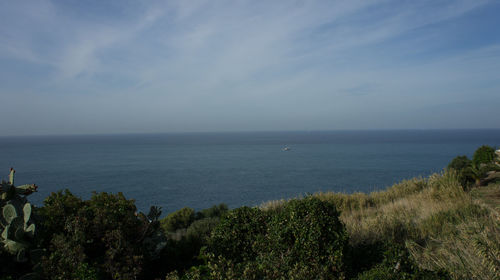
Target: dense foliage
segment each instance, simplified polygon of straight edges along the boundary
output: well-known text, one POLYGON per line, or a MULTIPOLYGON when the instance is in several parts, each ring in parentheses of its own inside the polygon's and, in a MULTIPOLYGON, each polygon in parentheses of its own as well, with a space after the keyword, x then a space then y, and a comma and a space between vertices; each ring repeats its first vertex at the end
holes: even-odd
POLYGON ((195 219, 195 211, 191 208, 186 207, 170 214, 165 218, 161 220, 161 225, 165 232, 174 232, 180 229, 186 229, 195 219))
POLYGON ((281 208, 273 211, 264 211, 257 208, 241 207, 228 213, 214 230, 208 241, 208 245, 202 253, 202 257, 206 260, 205 264, 193 269, 184 276, 188 279, 200 277, 204 279, 311 279, 312 274, 317 279, 335 279, 344 277, 344 253, 348 239, 343 225, 339 219, 339 213, 333 204, 311 197, 298 200, 292 200, 281 208))
POLYGON ((467 156, 463 155, 462 156, 458 156, 456 157, 449 163, 448 168, 456 171, 459 177, 460 181, 462 185, 467 187, 473 183, 474 181, 471 170, 472 166, 472 162, 467 156))
POLYGON ((471 160, 466 156, 457 156, 449 163, 448 168, 450 169, 454 169, 458 174, 460 181, 464 187, 469 187, 473 184, 477 186, 486 184, 498 178, 494 177, 488 177, 488 173, 494 171, 500 171, 499 166, 494 162, 498 159, 494 148, 486 145, 483 145, 477 149, 474 153, 472 160, 471 160))
POLYGON ((97 278, 120 279, 134 279, 138 277, 150 277, 150 271, 146 270, 147 264, 155 259, 159 255, 162 244, 165 240, 159 229, 158 217, 160 213, 154 207, 148 217, 141 213, 138 214, 133 200, 127 200, 120 192, 116 195, 104 193, 94 193, 90 200, 84 201, 67 191, 54 193, 45 200, 44 206, 39 209, 39 215, 43 218, 41 225, 44 233, 41 237, 42 246, 47 249, 47 254, 42 260, 42 275, 49 279, 73 279, 77 278, 92 279, 97 278))
POLYGON ((455 157, 450 163, 449 162, 448 168, 451 168, 457 171, 462 171, 466 169, 471 166, 472 161, 466 156, 464 155, 460 156, 455 157))
POLYGON ((162 251, 161 262, 161 271, 164 273, 175 270, 184 271, 191 267, 202 264, 202 261, 198 258, 201 248, 208 244, 208 240, 212 231, 218 224, 221 217, 229 210, 225 204, 220 204, 197 212, 189 208, 184 208, 169 215, 161 220, 162 227, 168 239, 166 248, 162 251))
POLYGON ((496 157, 494 148, 486 145, 479 147, 474 153, 472 161, 472 162, 477 165, 484 164, 488 164, 492 162, 496 157))

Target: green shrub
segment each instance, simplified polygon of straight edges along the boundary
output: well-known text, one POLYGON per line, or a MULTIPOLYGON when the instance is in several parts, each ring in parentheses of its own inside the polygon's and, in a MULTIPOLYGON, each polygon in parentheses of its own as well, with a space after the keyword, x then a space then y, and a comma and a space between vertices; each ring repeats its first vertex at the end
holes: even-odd
POLYGON ((228 209, 227 205, 222 203, 221 204, 212 206, 212 207, 202 210, 196 213, 196 220, 198 220, 206 218, 211 218, 220 217, 226 213, 227 213, 228 209))
POLYGON ((458 156, 456 157, 449 163, 448 168, 450 168, 455 170, 458 172, 462 171, 469 167, 471 165, 471 161, 467 156, 463 155, 464 156, 458 156))
POLYGON ((267 268, 266 274, 271 277, 277 275, 284 277, 315 275, 319 278, 332 278, 341 277, 344 273, 343 261, 348 238, 344 227, 339 218, 339 213, 334 204, 311 197, 301 199, 292 200, 286 204, 284 208, 273 215, 270 221, 266 237, 260 245, 260 251, 266 253, 259 255, 259 264, 267 268))
POLYGON ((347 250, 345 264, 346 268, 347 278, 353 278, 361 272, 368 270, 374 266, 374 265, 379 264, 384 257, 384 253, 387 249, 387 244, 380 241, 370 242, 363 242, 357 243, 353 245, 349 245, 347 250))
POLYGON ((43 217, 40 224, 41 228, 40 236, 42 245, 44 247, 48 247, 51 241, 53 234, 64 232, 67 220, 73 217, 77 216, 77 212, 84 206, 84 202, 79 198, 73 195, 68 189, 54 193, 53 193, 44 200, 44 206, 37 209, 39 216, 43 217))
POLYGON ((163 272, 168 273, 175 270, 181 273, 193 266, 202 265, 202 261, 198 257, 200 254, 200 249, 208 244, 208 240, 212 231, 219 223, 221 216, 228 211, 226 204, 219 204, 200 211, 195 214, 191 208, 184 208, 171 214, 162 220, 164 230, 167 234, 169 238, 168 243, 163 253, 161 258, 163 262, 160 266, 163 272))
POLYGON ((100 279, 96 269, 88 265, 88 263, 80 263, 77 267, 76 271, 72 274, 72 279, 85 280, 95 280, 100 279))
POLYGON ((459 180, 461 185, 465 188, 469 187, 474 181, 474 180, 470 174, 470 169, 472 165, 472 161, 466 156, 462 156, 458 156, 453 159, 448 165, 448 169, 452 169, 456 171, 459 180))
POLYGON ((220 219, 216 217, 209 218, 205 218, 194 222, 187 228, 186 234, 186 238, 201 245, 206 245, 211 233, 219 223, 220 219))
POLYGON ((54 193, 45 200, 45 205, 39 211, 44 222, 45 236, 44 242, 49 241, 47 254, 42 261, 43 273, 47 279, 72 279, 77 278, 90 279, 99 274, 99 278, 118 279, 133 279, 147 276, 153 278, 143 269, 145 264, 151 261, 163 246, 162 235, 159 235, 158 209, 154 208, 148 218, 143 213, 138 213, 133 200, 127 200, 120 192, 116 195, 104 193, 94 193, 90 200, 83 201, 67 191, 63 193, 54 193))
POLYGON ((163 264, 161 265, 164 272, 169 272, 176 270, 181 272, 186 270, 193 266, 202 264, 198 257, 200 253, 200 249, 207 244, 210 234, 219 222, 219 218, 206 218, 193 222, 189 227, 179 238, 175 239, 170 238, 164 251, 163 250, 162 259, 163 264))
POLYGON ((87 257, 85 253, 85 248, 75 240, 67 237, 63 234, 58 234, 53 236, 49 250, 51 252, 49 256, 42 259, 42 266, 46 277, 50 279, 62 280, 69 279, 75 279, 77 274, 82 274, 82 265, 87 266, 86 262, 87 257))
POLYGON ((472 161, 474 164, 478 166, 482 164, 488 164, 493 162, 496 157, 494 148, 486 145, 482 145, 484 146, 479 147, 474 153, 472 161))
POLYGON ((262 235, 264 235, 267 229, 267 218, 263 211, 256 208, 242 207, 233 210, 223 217, 218 225, 213 232, 209 240, 208 245, 207 252, 222 256, 227 259, 237 262, 243 262, 255 259, 258 253, 255 247, 256 243, 262 235))
MULTIPOLYGON (((484 145, 475 150, 472 161, 465 156, 458 156, 453 159, 448 166, 449 169, 453 169, 457 172, 460 182, 463 187, 467 188, 473 185, 478 186, 482 185, 487 183, 489 181, 484 181, 488 175, 488 171, 500 171, 499 167, 494 164, 496 158, 495 149, 492 147, 484 145)), ((493 179, 486 179, 489 180, 495 180, 493 179)))
POLYGON ((329 279, 342 278, 344 274, 344 253, 347 242, 347 236, 344 226, 339 219, 339 213, 333 204, 313 197, 288 201, 282 208, 266 212, 256 208, 242 207, 229 212, 221 221, 212 234, 204 255, 207 259, 207 279, 310 279, 312 275, 319 279, 329 279))
POLYGON ((488 176, 488 172, 499 168, 495 165, 496 164, 490 163, 486 164, 486 163, 477 164, 473 162, 470 167, 466 170, 466 176, 475 182, 475 186, 480 186, 484 183, 484 179, 488 176))
POLYGON ((165 232, 175 232, 176 230, 183 229, 187 228, 195 219, 195 211, 191 208, 186 207, 179 210, 169 214, 168 216, 164 218, 160 221, 161 225, 165 232))

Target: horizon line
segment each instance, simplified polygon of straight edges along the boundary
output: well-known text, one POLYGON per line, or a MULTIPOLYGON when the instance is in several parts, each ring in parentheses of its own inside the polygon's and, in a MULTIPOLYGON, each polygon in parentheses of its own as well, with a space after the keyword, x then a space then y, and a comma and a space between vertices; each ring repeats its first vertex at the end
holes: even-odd
POLYGON ((224 131, 182 131, 160 132, 122 132, 100 133, 76 133, 60 134, 56 133, 52 134, 37 134, 15 135, 0 135, 0 138, 37 137, 67 137, 90 136, 122 136, 145 135, 166 135, 171 134, 171 135, 194 134, 234 134, 257 133, 294 133, 305 132, 309 133, 316 132, 364 132, 387 131, 457 131, 490 130, 500 130, 500 128, 386 128, 382 129, 314 129, 308 130, 304 129, 300 130, 246 130, 224 131))

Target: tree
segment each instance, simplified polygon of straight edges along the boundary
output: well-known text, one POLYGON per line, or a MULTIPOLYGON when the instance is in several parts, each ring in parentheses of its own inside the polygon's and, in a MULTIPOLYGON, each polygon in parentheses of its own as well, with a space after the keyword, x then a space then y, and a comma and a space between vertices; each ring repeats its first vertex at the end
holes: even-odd
POLYGON ((447 168, 457 170, 455 171, 460 172, 462 171, 470 166, 472 162, 471 161, 467 156, 463 155, 461 156, 459 156, 455 157, 449 164, 447 168))
POLYGON ((257 208, 242 207, 229 212, 221 221, 212 234, 207 247, 203 254, 207 260, 207 265, 199 269, 197 273, 205 269, 209 270, 205 278, 212 279, 309 279, 313 276, 318 279, 341 279, 345 276, 344 257, 348 237, 345 228, 339 218, 339 213, 334 204, 312 197, 288 201, 283 207, 275 210, 263 211, 257 208))
POLYGON ((158 220, 160 213, 158 208, 152 207, 149 216, 137 212, 134 200, 127 200, 122 194, 94 193, 90 200, 83 201, 67 191, 51 194, 45 201, 39 212, 43 222, 43 229, 45 233, 43 241, 48 250, 47 256, 42 259, 42 268, 46 278, 51 279, 91 279, 96 277, 110 279, 135 279, 139 277, 146 277, 145 273, 151 273, 143 267, 158 256, 165 243, 164 237, 161 233, 158 220))
POLYGON ((472 176, 470 175, 471 173, 470 168, 471 170, 472 162, 467 156, 463 155, 464 156, 458 156, 453 159, 448 166, 448 169, 452 169, 456 171, 460 182, 463 187, 466 188, 471 185, 474 180, 472 176))
POLYGON ((485 145, 479 147, 474 153, 472 161, 472 162, 478 166, 482 164, 488 164, 492 163, 495 159, 496 158, 495 149, 492 147, 485 145))
POLYGON ((176 230, 188 228, 195 219, 195 211, 191 208, 185 207, 181 209, 172 213, 160 221, 162 227, 166 233, 171 232, 175 232, 176 230))

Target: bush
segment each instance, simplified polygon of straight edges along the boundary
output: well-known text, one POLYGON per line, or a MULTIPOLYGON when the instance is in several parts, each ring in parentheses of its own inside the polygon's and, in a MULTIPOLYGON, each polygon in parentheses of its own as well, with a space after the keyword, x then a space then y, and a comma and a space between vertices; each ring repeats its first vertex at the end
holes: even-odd
POLYGON ((476 166, 480 166, 482 164, 489 164, 493 162, 496 157, 494 148, 486 145, 482 145, 484 146, 479 147, 474 153, 472 161, 476 166))
POLYGON ((456 157, 449 163, 448 168, 456 170, 458 172, 462 171, 471 166, 471 161, 467 156, 463 155, 464 156, 458 156, 456 157))
POLYGON ((470 171, 472 167, 472 162, 468 157, 464 155, 465 156, 458 156, 453 159, 448 165, 448 169, 452 169, 456 171, 459 180, 461 185, 465 188, 469 187, 474 181, 474 179, 470 171))
POLYGON ((185 207, 175 212, 171 213, 160 221, 162 227, 166 233, 170 232, 174 232, 180 229, 184 229, 188 227, 195 219, 195 211, 191 208, 185 207))
POLYGON ((362 242, 348 246, 348 249, 346 255, 346 271, 348 279, 354 278, 361 272, 368 270, 374 266, 380 263, 384 257, 384 253, 387 249, 387 243, 380 241, 374 241, 372 242, 362 242))
POLYGON ((347 242, 347 236, 344 226, 339 219, 339 213, 333 204, 311 197, 303 199, 292 200, 279 209, 267 212, 254 208, 242 207, 229 212, 221 221, 214 231, 204 254, 207 259, 208 278, 270 279, 310 279, 312 275, 319 279, 342 278, 344 274, 343 258, 347 242))
POLYGON ((208 244, 208 240, 212 231, 219 224, 220 216, 224 215, 229 210, 225 204, 219 204, 195 213, 193 209, 187 207, 172 213, 162 220, 162 226, 169 239, 166 247, 162 255, 163 264, 160 264, 162 272, 171 272, 176 270, 181 273, 193 266, 199 265, 203 262, 199 259, 200 249, 208 244))
POLYGON ((199 259, 200 249, 207 244, 210 234, 219 222, 219 218, 207 218, 199 220, 192 223, 186 231, 176 239, 170 238, 161 258, 163 262, 161 265, 164 272, 170 272, 174 270, 181 271, 181 272, 188 269, 192 266, 200 265, 202 263, 199 259))
POLYGON ((332 203, 322 201, 311 196, 304 199, 291 200, 283 209, 272 216, 265 241, 260 244, 260 250, 266 253, 259 256, 260 265, 267 266, 267 272, 268 276, 280 275, 280 277, 291 277, 295 275, 302 275, 307 276, 314 275, 320 278, 333 278, 340 277, 344 274, 343 260, 348 238, 344 226, 339 219, 340 214, 332 203))
POLYGON ((98 279, 97 274, 95 269, 90 268, 86 262, 87 257, 84 251, 86 249, 75 240, 71 239, 64 235, 58 234, 53 237, 51 242, 50 251, 51 253, 49 257, 42 260, 42 266, 48 278, 61 280, 68 279, 98 279))
POLYGON ((196 213, 196 220, 207 218, 211 218, 220 217, 226 213, 227 213, 228 209, 227 205, 222 203, 221 204, 212 206, 212 207, 202 210, 201 211, 196 213))
POLYGON ((224 216, 213 232, 208 242, 207 252, 217 255, 236 262, 243 262, 255 259, 258 253, 256 249, 255 244, 259 239, 266 232, 267 218, 261 210, 256 208, 242 207, 229 212, 228 215, 224 216))
POLYGON ((77 212, 84 207, 84 202, 79 198, 73 195, 68 189, 54 193, 53 193, 44 200, 44 206, 36 210, 40 217, 42 217, 40 224, 41 229, 39 235, 43 247, 47 247, 50 245, 53 234, 60 233, 65 231, 66 222, 77 216, 77 212))
POLYGON ((42 267, 45 277, 51 279, 71 279, 76 278, 91 279, 95 277, 113 279, 133 279, 146 275, 143 270, 144 264, 153 259, 162 247, 162 239, 159 235, 158 209, 153 207, 151 214, 147 217, 141 213, 137 213, 134 200, 127 200, 120 192, 116 195, 104 193, 94 193, 89 201, 83 201, 67 191, 52 194, 44 201, 45 205, 39 211, 42 217, 45 234, 43 242, 49 241, 47 255, 42 260, 42 267))
POLYGON ((201 245, 206 245, 211 233, 216 227, 220 223, 220 219, 216 217, 212 217, 210 218, 205 218, 194 222, 187 228, 186 233, 186 238, 193 242, 197 243, 201 245))

